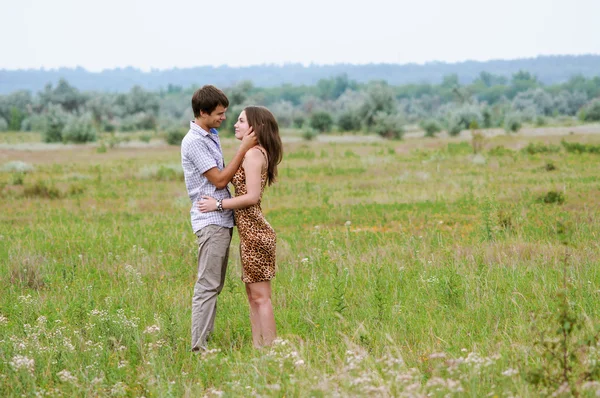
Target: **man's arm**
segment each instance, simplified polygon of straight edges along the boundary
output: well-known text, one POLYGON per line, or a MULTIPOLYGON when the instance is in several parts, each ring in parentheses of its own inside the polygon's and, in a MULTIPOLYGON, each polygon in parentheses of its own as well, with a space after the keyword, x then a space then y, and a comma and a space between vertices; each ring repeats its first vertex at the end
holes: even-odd
POLYGON ((242 163, 246 152, 257 144, 257 140, 255 134, 251 129, 243 138, 241 145, 233 158, 222 171, 215 167, 211 168, 204 173, 204 175, 209 181, 212 184, 218 189, 223 189, 227 186, 242 163))

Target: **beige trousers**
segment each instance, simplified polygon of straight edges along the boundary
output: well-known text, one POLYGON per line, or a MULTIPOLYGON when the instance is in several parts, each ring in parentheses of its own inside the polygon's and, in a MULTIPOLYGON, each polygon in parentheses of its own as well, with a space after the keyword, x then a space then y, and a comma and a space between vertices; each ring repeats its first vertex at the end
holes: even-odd
POLYGON ((217 297, 222 290, 225 280, 232 232, 232 228, 221 227, 216 225, 208 225, 197 232, 198 250, 198 261, 197 276, 192 301, 192 324, 191 331, 193 351, 206 349, 207 338, 213 330, 217 304, 217 297))

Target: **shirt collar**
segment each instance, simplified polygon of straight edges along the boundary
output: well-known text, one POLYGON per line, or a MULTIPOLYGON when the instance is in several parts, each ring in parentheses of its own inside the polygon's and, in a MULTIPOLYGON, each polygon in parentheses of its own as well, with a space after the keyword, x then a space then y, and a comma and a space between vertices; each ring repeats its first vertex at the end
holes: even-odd
MULTIPOLYGON (((208 136, 210 134, 209 133, 193 121, 190 121, 190 128, 191 130, 200 134, 204 136, 208 136)), ((214 129, 210 129, 210 133, 215 134, 213 135, 218 135, 218 130, 214 129)))

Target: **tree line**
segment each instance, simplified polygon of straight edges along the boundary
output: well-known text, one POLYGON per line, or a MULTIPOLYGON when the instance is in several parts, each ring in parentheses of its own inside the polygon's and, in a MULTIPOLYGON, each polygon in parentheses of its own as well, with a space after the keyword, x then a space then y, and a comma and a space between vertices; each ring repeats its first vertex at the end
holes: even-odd
POLYGON ((219 87, 227 87, 249 79, 257 87, 276 87, 283 84, 300 85, 314 85, 319 80, 345 74, 352 80, 363 84, 373 80, 385 80, 391 85, 402 85, 416 83, 440 84, 444 76, 456 74, 462 84, 469 84, 478 78, 481 71, 508 78, 520 70, 526 70, 535 75, 543 83, 549 85, 565 82, 573 75, 580 74, 588 78, 598 75, 600 68, 600 55, 575 55, 543 56, 511 60, 467 61, 455 63, 433 62, 422 64, 376 64, 356 65, 350 64, 316 65, 289 64, 281 65, 260 65, 241 67, 220 66, 216 67, 210 66, 144 71, 130 67, 105 70, 98 72, 90 72, 81 67, 75 68, 12 70, 0 70, 0 94, 7 94, 19 90, 40 91, 49 82, 56 84, 60 79, 64 79, 80 90, 92 91, 128 92, 135 84, 153 92, 171 85, 186 87, 194 85, 213 84, 219 87))
MULTIPOLYGON (((445 75, 439 84, 423 83, 393 85, 384 80, 373 80, 363 84, 344 74, 319 80, 315 85, 297 85, 285 84, 275 87, 258 87, 250 81, 243 81, 223 88, 230 100, 229 119, 223 127, 226 131, 231 129, 233 120, 245 105, 263 105, 269 107, 277 117, 281 127, 303 129, 308 134, 342 131, 373 133, 390 138, 401 138, 407 125, 419 124, 431 137, 443 129, 453 136, 467 128, 504 128, 508 131, 517 131, 523 123, 541 125, 568 120, 590 122, 600 120, 600 76, 590 77, 575 75, 562 83, 546 85, 531 72, 520 70, 508 77, 483 71, 469 84, 463 84, 457 74, 445 75)), ((196 86, 185 87, 169 84, 163 89, 151 91, 136 85, 125 93, 82 91, 62 78, 56 85, 49 84, 36 93, 23 89, 0 97, 0 131, 41 131, 48 142, 67 141, 80 142, 93 141, 99 132, 184 129, 188 121, 193 118, 190 101, 196 86)))

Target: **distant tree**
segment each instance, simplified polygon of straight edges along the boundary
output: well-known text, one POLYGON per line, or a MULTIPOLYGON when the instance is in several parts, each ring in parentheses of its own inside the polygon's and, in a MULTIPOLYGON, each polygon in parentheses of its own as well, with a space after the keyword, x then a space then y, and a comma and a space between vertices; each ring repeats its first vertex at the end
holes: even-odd
POLYGON ((469 129, 473 122, 476 122, 478 126, 483 124, 483 119, 481 109, 476 105, 464 105, 450 110, 446 117, 447 130, 449 135, 454 136, 458 135, 463 130, 469 129))
POLYGON ((6 120, 2 117, 0 117, 0 132, 3 132, 8 131, 9 126, 6 120))
POLYGON ((512 98, 521 92, 536 88, 539 86, 539 82, 537 81, 537 77, 526 71, 521 70, 512 75, 511 87, 508 93, 510 98, 512 98))
POLYGON ((65 112, 61 106, 57 104, 49 104, 44 114, 44 125, 43 138, 45 142, 63 142, 63 130, 68 120, 69 114, 65 112))
POLYGON ((358 113, 368 129, 372 127, 375 122, 375 115, 379 113, 390 114, 395 112, 397 108, 397 102, 395 98, 393 90, 385 83, 376 83, 370 85, 367 89, 367 97, 358 111, 358 113))
POLYGON ((357 83, 353 81, 350 81, 347 74, 343 74, 333 78, 325 79, 320 79, 317 83, 318 96, 322 99, 327 100, 334 100, 341 96, 345 91, 349 89, 353 90, 357 88, 357 83))
POLYGON ((513 109, 521 113, 527 113, 527 111, 533 112, 532 117, 536 116, 539 114, 548 116, 552 115, 554 108, 554 101, 551 95, 539 87, 518 93, 513 100, 513 109))
POLYGON ((230 107, 244 104, 244 102, 248 97, 251 91, 254 87, 252 82, 249 80, 245 80, 238 83, 232 87, 228 90, 226 90, 227 95, 230 102, 230 107))
POLYGON ((474 82, 475 85, 479 80, 482 84, 482 85, 489 88, 490 87, 498 85, 504 85, 507 83, 507 79, 503 76, 495 75, 485 71, 481 71, 479 76, 474 82))
POLYGON ((323 111, 319 111, 312 114, 310 120, 310 127, 320 132, 330 132, 333 125, 333 120, 331 116, 328 112, 323 111))
POLYGON ((360 130, 361 126, 361 120, 359 116, 354 112, 350 111, 346 111, 339 116, 337 124, 340 130, 345 131, 356 131, 360 130))
POLYGON ((302 115, 295 115, 293 119, 293 126, 296 128, 302 128, 304 124, 305 120, 305 117, 302 115))
POLYGON ((452 89, 456 87, 459 87, 460 85, 459 79, 457 74, 448 74, 450 75, 445 75, 442 80, 441 87, 445 88, 452 89))
POLYGON ((97 137, 97 131, 94 123, 94 119, 92 113, 86 113, 81 116, 69 115, 68 117, 62 133, 62 141, 64 142, 83 143, 96 141, 97 137))
POLYGON ((48 104, 58 104, 67 112, 76 112, 83 107, 87 99, 84 94, 80 93, 78 89, 71 85, 64 79, 60 79, 55 89, 51 84, 46 85, 44 91, 39 94, 42 104, 44 107, 48 104))
POLYGON ((597 100, 592 101, 581 110, 580 118, 585 121, 600 121, 600 99, 595 99, 597 100))
POLYGON ((14 131, 20 131, 22 122, 25 118, 26 115, 18 108, 16 107, 12 107, 10 112, 9 127, 8 125, 9 130, 14 131))
POLYGON ((588 102, 588 98, 585 92, 578 91, 572 92, 567 91, 563 90, 554 97, 554 108, 558 114, 568 115, 571 116, 576 115, 579 110, 588 102))

